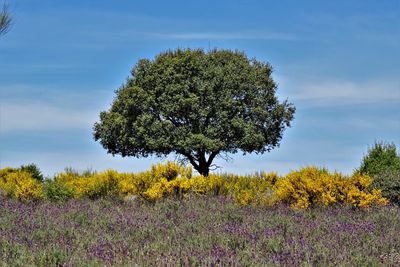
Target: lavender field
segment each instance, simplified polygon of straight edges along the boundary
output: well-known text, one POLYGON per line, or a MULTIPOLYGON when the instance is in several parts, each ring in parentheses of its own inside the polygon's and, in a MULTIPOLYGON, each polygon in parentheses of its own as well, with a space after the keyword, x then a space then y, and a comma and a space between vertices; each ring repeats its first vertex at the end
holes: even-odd
POLYGON ((215 197, 194 197, 190 199, 178 200, 166 200, 153 204, 106 199, 94 200, 72 200, 62 204, 43 202, 26 204, 5 198, 0 198, 0 266, 100 266, 104 265, 123 266, 398 266, 400 247, 400 207, 394 207, 364 210, 341 207, 296 211, 284 206, 270 208, 239 206, 227 199, 215 197))

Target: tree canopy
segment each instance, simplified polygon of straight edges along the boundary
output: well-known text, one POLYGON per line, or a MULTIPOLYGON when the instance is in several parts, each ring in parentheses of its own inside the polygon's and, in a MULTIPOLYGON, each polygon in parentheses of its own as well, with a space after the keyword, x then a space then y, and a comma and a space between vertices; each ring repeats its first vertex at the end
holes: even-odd
POLYGON ((243 52, 217 49, 206 52, 201 49, 178 49, 161 53, 152 60, 142 59, 135 65, 128 80, 116 92, 116 96, 109 110, 100 113, 100 121, 94 124, 94 139, 100 142, 109 153, 125 156, 145 157, 151 155, 163 156, 174 153, 191 163, 200 174, 207 176, 214 158, 222 153, 236 153, 240 150, 244 153, 264 153, 278 146, 285 128, 289 126, 294 117, 295 107, 286 101, 279 102, 276 95, 277 86, 271 77, 272 69, 269 63, 261 62, 255 59, 249 59, 243 52))
POLYGON ((4 4, 2 10, 0 10, 0 36, 7 33, 9 30, 11 26, 12 21, 11 16, 10 16, 8 11, 7 6, 8 5, 4 4))

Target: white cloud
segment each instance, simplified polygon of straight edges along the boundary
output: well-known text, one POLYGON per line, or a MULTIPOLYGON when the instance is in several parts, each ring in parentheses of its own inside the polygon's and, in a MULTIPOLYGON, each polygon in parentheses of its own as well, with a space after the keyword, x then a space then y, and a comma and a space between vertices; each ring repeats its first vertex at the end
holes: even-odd
MULTIPOLYGON (((396 132, 396 128, 400 133, 400 114, 397 114, 397 118, 396 116, 395 118, 396 114, 390 114, 391 116, 390 118, 386 117, 381 117, 379 118, 371 116, 371 118, 356 118, 352 117, 343 119, 343 123, 345 127, 349 127, 349 129, 369 130, 382 129, 391 129, 396 132)), ((400 112, 400 107, 399 110, 400 112)))
POLYGON ((0 133, 15 131, 34 130, 41 130, 73 129, 90 129, 98 118, 100 111, 108 108, 111 102, 114 92, 110 90, 94 90, 90 88, 76 88, 73 90, 61 88, 32 85, 18 84, 1 86, 0 95, 0 133))
POLYGON ((284 40, 288 41, 297 39, 293 35, 282 33, 242 33, 210 32, 189 32, 185 33, 149 33, 148 36, 163 39, 172 39, 193 40, 284 40))
POLYGON ((0 132, 8 132, 18 130, 46 130, 65 129, 90 128, 96 120, 98 115, 97 112, 84 110, 80 110, 66 107, 60 107, 50 104, 37 102, 35 103, 1 103, 0 108, 0 132))
POLYGON ((278 77, 278 81, 284 95, 294 102, 303 102, 310 106, 334 106, 358 104, 371 104, 378 103, 382 104, 389 103, 400 103, 400 81, 365 81, 365 82, 325 80, 326 81, 306 82, 290 80, 284 77, 278 77))

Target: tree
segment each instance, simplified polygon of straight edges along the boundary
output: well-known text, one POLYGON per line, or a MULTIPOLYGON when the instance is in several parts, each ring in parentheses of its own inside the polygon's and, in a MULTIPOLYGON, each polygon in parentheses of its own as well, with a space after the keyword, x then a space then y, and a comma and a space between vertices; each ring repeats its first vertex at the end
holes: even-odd
POLYGON ((151 154, 162 156, 174 153, 190 163, 201 174, 207 177, 214 158, 222 153, 236 153, 240 150, 244 153, 264 153, 279 145, 284 129, 289 126, 295 111, 294 106, 286 101, 280 103, 275 94, 278 87, 271 77, 272 67, 268 64, 249 58, 242 52, 227 50, 212 50, 207 53, 200 49, 179 49, 160 53, 154 60, 142 59, 134 66, 126 83, 116 91, 116 96, 109 111, 100 112, 100 121, 94 124, 94 139, 100 142, 109 153, 125 156, 146 157, 151 154))
POLYGON ((359 172, 364 174, 368 174, 372 176, 376 176, 383 172, 390 170, 400 172, 400 156, 397 152, 396 145, 393 143, 375 142, 374 146, 368 150, 367 155, 364 155, 360 168, 355 172, 359 172))
POLYGON ((394 143, 379 142, 375 142, 374 146, 368 150, 368 153, 364 156, 360 167, 354 171, 357 172, 370 175, 374 180, 371 188, 377 188, 382 190, 382 195, 393 203, 400 205, 400 154, 398 154, 396 146, 394 143))
POLYGON ((11 26, 12 20, 10 16, 8 11, 7 6, 8 5, 4 4, 2 9, 0 12, 0 36, 6 34, 9 30, 11 26))
POLYGON ((25 172, 26 172, 30 174, 32 178, 38 180, 39 182, 43 182, 44 180, 43 174, 41 173, 40 169, 36 165, 32 163, 33 164, 25 165, 20 165, 22 166, 18 169, 25 172))

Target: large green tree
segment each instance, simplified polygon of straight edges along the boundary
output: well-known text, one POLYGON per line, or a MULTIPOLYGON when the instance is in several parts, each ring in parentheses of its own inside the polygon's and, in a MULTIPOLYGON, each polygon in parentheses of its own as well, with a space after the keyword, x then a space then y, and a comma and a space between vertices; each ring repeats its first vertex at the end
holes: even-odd
POLYGON ((11 16, 10 16, 8 11, 7 6, 8 5, 4 4, 2 10, 0 10, 0 36, 8 32, 11 26, 12 21, 11 16))
POLYGON ((152 154, 162 156, 174 153, 190 163, 201 174, 207 177, 214 158, 222 153, 236 153, 240 150, 244 153, 264 153, 279 145, 284 129, 290 126, 295 110, 294 106, 286 101, 279 102, 276 95, 277 86, 271 77, 272 69, 269 64, 254 59, 250 59, 242 52, 227 50, 212 50, 207 53, 201 49, 179 49, 161 53, 153 60, 141 59, 131 71, 131 75, 123 86, 116 91, 116 96, 109 111, 100 112, 100 121, 94 124, 94 139, 99 141, 108 152, 114 155, 145 157, 152 154))

